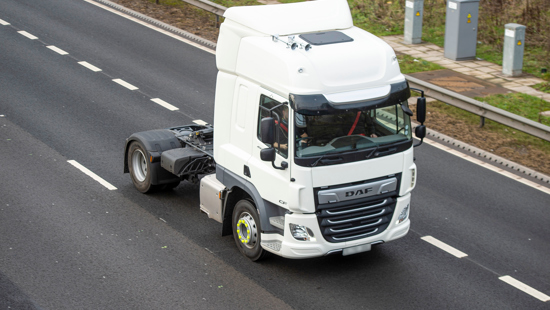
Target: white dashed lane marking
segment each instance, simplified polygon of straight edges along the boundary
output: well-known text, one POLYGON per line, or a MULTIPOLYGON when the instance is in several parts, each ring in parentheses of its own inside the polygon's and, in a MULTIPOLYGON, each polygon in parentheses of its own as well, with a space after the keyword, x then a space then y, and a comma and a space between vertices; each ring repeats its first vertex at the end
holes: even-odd
MULTIPOLYGON (((550 301, 550 296, 547 295, 527 285, 522 282, 517 280, 510 276, 507 275, 499 277, 500 280, 540 300, 544 302, 550 301)), ((420 238, 425 241, 458 258, 462 258, 468 256, 467 254, 431 236, 425 236, 420 238)))
POLYGON ((139 88, 129 83, 128 83, 121 79, 113 79, 113 81, 131 90, 135 90, 139 89, 139 88))
POLYGON ((467 254, 443 242, 438 240, 435 238, 431 236, 425 236, 421 238, 421 239, 433 245, 458 258, 460 258, 468 256, 467 254))
POLYGON ((53 51, 54 51, 59 54, 62 55, 67 55, 69 54, 65 51, 59 48, 52 45, 48 46, 45 46, 48 48, 53 51))
POLYGON ((98 182, 105 187, 110 190, 116 190, 117 188, 94 173, 74 160, 68 160, 67 162, 69 163, 90 177, 98 182))
POLYGON ((11 24, 1 19, 0 20, 0 25, 3 25, 6 26, 11 24))
POLYGON ((18 33, 32 40, 35 40, 39 38, 25 31, 18 31, 18 33))
POLYGON ((154 98, 150 100, 172 111, 175 111, 180 109, 158 98, 154 98))
POLYGON ((82 61, 77 63, 89 69, 94 72, 97 72, 102 71, 101 69, 85 61, 82 61))
POLYGON ((208 123, 202 120, 193 120, 193 122, 199 125, 207 125, 208 123))
POLYGON ((503 276, 499 278, 499 279, 520 290, 544 302, 550 301, 550 296, 547 295, 521 282, 509 276, 503 276))

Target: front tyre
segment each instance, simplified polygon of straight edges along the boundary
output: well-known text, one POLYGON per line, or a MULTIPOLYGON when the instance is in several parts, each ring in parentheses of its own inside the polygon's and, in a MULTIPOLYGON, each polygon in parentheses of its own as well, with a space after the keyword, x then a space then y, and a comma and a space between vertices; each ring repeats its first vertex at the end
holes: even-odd
POLYGON ((261 246, 261 230, 260 223, 256 209, 253 203, 247 200, 240 200, 235 206, 232 217, 232 224, 234 240, 241 253, 252 261, 257 261, 263 259, 267 253, 261 246))
POLYGON ((128 153, 128 166, 131 177, 135 187, 142 193, 147 193, 155 189, 155 187, 152 183, 151 178, 152 178, 151 165, 150 161, 148 159, 147 152, 142 144, 137 141, 133 141, 130 145, 128 153))

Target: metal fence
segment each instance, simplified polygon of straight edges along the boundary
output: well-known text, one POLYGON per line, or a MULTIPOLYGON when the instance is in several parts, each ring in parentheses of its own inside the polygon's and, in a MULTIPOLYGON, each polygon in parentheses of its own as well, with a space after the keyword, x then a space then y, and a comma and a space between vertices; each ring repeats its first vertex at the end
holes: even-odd
POLYGON ((495 107, 490 105, 451 91, 419 79, 405 75, 406 79, 408 80, 411 87, 419 88, 425 90, 425 95, 480 116, 480 117, 489 119, 518 130, 545 140, 550 142, 550 127, 495 107))
POLYGON ((207 11, 216 15, 219 17, 223 16, 224 13, 227 8, 207 0, 181 0, 187 3, 207 11))

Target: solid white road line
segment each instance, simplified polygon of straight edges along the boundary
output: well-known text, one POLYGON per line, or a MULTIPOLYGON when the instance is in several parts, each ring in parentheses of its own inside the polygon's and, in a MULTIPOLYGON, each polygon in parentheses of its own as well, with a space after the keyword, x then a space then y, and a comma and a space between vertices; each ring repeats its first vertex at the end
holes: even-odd
POLYGON ((0 20, 0 25, 5 25, 3 26, 9 25, 11 24, 1 19, 0 20))
POLYGON ((18 31, 18 33, 32 40, 34 40, 38 39, 37 37, 25 31, 18 31))
POLYGON ((102 71, 102 70, 92 65, 85 61, 82 61, 77 63, 89 69, 94 72, 97 72, 102 71))
POLYGON ((77 162, 73 160, 66 161, 90 177, 98 182, 105 187, 110 190, 116 190, 117 188, 100 177, 88 169, 77 162))
POLYGON ((137 90, 138 88, 133 85, 126 82, 120 79, 113 79, 113 81, 131 90, 137 90))
POLYGON ((83 0, 89 3, 102 8, 115 14, 130 20, 161 33, 183 42, 187 44, 203 50, 212 54, 215 54, 215 51, 207 47, 205 47, 199 44, 172 33, 168 31, 152 25, 146 22, 139 19, 118 11, 105 5, 95 2, 91 0, 83 0))
POLYGON ((61 55, 67 55, 69 54, 65 51, 52 45, 48 46, 45 46, 48 48, 56 52, 61 55))
POLYGON ((542 185, 536 183, 517 175, 495 166, 489 163, 480 160, 458 151, 451 148, 443 145, 431 140, 425 138, 424 141, 425 143, 433 146, 456 156, 462 158, 480 166, 493 171, 507 177, 515 180, 528 186, 539 190, 547 194, 550 194, 550 189, 542 185))
POLYGON ((544 302, 550 301, 550 296, 547 295, 521 282, 509 276, 503 276, 499 278, 499 279, 520 290, 544 302))
POLYGON ((154 98, 150 100, 172 111, 175 111, 180 109, 158 98, 154 98))
POLYGON ((207 125, 208 123, 202 120, 193 120, 193 122, 199 125, 207 125))
POLYGON ((458 258, 469 256, 465 253, 460 251, 455 248, 444 243, 438 240, 431 236, 425 236, 421 238, 421 239, 437 247, 458 258))

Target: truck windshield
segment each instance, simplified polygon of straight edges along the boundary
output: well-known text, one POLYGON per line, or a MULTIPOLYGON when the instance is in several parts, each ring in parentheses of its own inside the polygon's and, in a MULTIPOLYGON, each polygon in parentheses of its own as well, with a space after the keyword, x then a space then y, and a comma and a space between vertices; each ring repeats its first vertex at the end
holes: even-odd
POLYGON ((329 114, 307 115, 295 113, 296 138, 295 142, 296 158, 307 158, 323 156, 330 154, 346 153, 357 151, 370 151, 387 145, 406 144, 412 141, 410 118, 403 111, 401 105, 407 105, 406 100, 404 102, 374 109, 357 109, 338 112, 333 111, 329 114))

